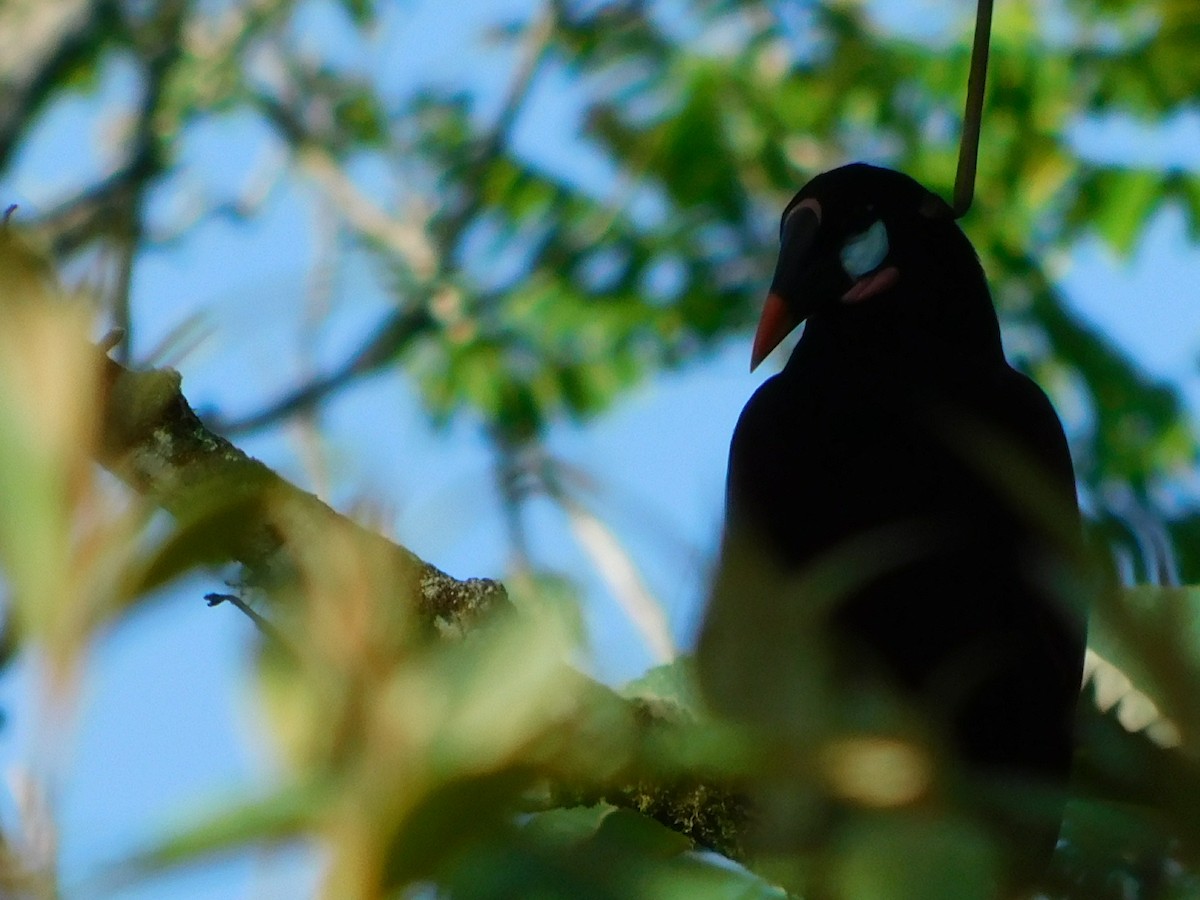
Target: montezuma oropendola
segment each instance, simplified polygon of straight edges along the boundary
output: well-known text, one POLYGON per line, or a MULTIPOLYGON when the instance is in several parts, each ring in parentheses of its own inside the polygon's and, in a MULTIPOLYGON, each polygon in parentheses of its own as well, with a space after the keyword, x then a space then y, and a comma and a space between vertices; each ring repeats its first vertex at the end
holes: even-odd
MULTIPOLYGON (((756 366, 802 321, 806 328, 785 366, 754 393, 738 421, 730 449, 725 535, 698 653, 701 683, 715 709, 773 732, 804 732, 808 718, 832 715, 813 699, 821 666, 799 657, 824 653, 839 691, 867 678, 880 679, 917 708, 970 776, 1065 791, 1085 646, 1083 615, 1065 604, 1055 589, 1080 531, 1073 467, 1060 421, 1040 387, 1008 365, 982 265, 946 203, 905 174, 855 163, 816 176, 788 204, 782 217, 780 256, 753 346, 752 366, 756 366)), ((1027 855, 1048 860, 1057 836, 1061 802, 1021 837, 1027 855)), ((842 721, 836 728, 871 730, 872 723, 842 721)))

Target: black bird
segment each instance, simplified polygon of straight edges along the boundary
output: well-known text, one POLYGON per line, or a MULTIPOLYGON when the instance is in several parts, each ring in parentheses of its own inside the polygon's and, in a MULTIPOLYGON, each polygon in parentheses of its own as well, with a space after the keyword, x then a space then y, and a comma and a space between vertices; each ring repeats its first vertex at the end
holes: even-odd
MULTIPOLYGON (((757 389, 739 419, 730 447, 725 538, 698 652, 701 683, 716 710, 772 729, 802 731, 814 708, 818 666, 797 657, 826 651, 842 687, 867 674, 884 680, 925 714, 970 774, 1064 790, 1073 749, 1073 720, 1082 674, 1085 629, 1081 612, 1068 608, 1055 588, 1081 529, 1072 464, 1060 421, 1040 387, 1006 363, 996 316, 979 259, 944 201, 902 173, 855 163, 814 177, 789 203, 782 216, 780 256, 753 348, 754 367, 803 321, 806 328, 784 369, 757 389)), ((1024 837, 1035 855, 1048 860, 1057 835, 1058 815, 1024 837)))

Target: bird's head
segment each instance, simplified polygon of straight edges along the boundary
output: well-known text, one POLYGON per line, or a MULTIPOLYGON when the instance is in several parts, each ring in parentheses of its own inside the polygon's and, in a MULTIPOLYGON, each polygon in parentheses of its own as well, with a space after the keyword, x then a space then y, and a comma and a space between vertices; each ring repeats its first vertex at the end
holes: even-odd
POLYGON ((843 310, 858 316, 871 307, 911 296, 915 287, 928 293, 932 282, 961 268, 964 256, 986 295, 986 285, 973 250, 956 224, 949 204, 911 178, 895 171, 855 162, 819 175, 806 184, 785 208, 781 223, 781 245, 777 266, 753 345, 752 370, 796 327, 811 316, 843 310))

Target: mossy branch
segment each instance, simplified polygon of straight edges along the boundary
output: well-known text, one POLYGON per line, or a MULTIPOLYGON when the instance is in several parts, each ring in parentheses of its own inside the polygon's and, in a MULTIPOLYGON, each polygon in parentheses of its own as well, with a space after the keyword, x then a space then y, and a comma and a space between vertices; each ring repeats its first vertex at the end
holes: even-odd
POLYGON ((235 561, 245 566, 250 583, 272 583, 286 559, 286 544, 274 511, 286 508, 290 534, 316 534, 335 525, 352 529, 363 542, 387 556, 397 576, 395 583, 416 599, 423 619, 440 630, 461 631, 508 600, 503 584, 487 578, 456 579, 398 545, 340 515, 315 496, 300 489, 205 426, 182 394, 180 374, 172 370, 133 371, 104 356, 104 410, 100 462, 128 485, 186 523, 203 522, 199 540, 204 561, 215 563, 235 561))
MULTIPOLYGON (((354 529, 356 536, 387 555, 408 595, 417 598, 421 618, 440 633, 463 634, 510 601, 501 582, 483 578, 456 579, 400 546, 338 514, 312 494, 299 489, 204 425, 183 395, 180 375, 172 370, 133 371, 103 355, 104 410, 100 462, 124 482, 184 522, 201 522, 203 528, 188 533, 189 544, 202 543, 205 562, 237 561, 246 567, 248 581, 271 583, 287 560, 287 544, 274 511, 287 507, 288 534, 295 535, 298 522, 309 535, 335 526, 354 529)), ((667 770, 652 761, 658 754, 652 749, 679 737, 676 732, 692 727, 666 704, 626 699, 591 681, 587 694, 594 709, 607 709, 631 721, 637 738, 632 757, 608 783, 556 785, 550 791, 550 806, 559 807, 605 802, 645 814, 701 846, 739 859, 749 814, 747 801, 735 790, 712 779, 667 770)))

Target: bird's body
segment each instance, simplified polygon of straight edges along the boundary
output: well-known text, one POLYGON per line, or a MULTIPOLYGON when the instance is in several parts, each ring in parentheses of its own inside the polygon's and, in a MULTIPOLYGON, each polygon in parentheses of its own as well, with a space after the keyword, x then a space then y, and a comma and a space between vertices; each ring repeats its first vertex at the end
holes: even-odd
POLYGON ((898 173, 857 164, 817 177, 789 205, 780 262, 755 351, 760 358, 801 318, 807 327, 784 370, 760 386, 741 415, 730 448, 725 545, 699 652, 701 678, 715 705, 736 716, 758 707, 767 720, 781 713, 764 695, 788 695, 770 682, 771 673, 789 669, 770 662, 809 638, 787 630, 825 623, 839 678, 882 677, 925 710, 969 769, 1063 787, 1072 754, 1072 720, 1082 672, 1083 626, 1054 595, 1055 569, 1079 527, 1072 465, 1060 422, 1040 388, 1007 364, 984 275, 969 243, 933 195, 898 173), (826 617, 780 615, 771 604, 806 604, 803 590, 745 598, 732 568, 748 559, 747 552, 789 583, 842 553, 852 571, 826 617), (751 647, 754 624, 738 621, 739 615, 775 621, 771 637, 751 647))

